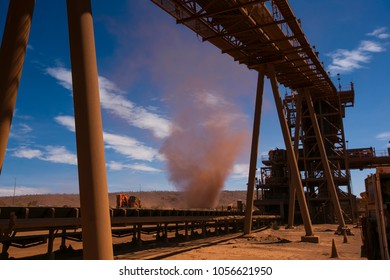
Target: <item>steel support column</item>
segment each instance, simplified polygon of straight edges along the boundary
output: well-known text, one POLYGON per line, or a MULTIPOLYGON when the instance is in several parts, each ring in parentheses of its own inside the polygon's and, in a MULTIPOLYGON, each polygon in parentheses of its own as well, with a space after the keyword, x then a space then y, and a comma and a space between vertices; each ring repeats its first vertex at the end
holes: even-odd
POLYGON ((272 65, 268 65, 269 72, 269 76, 274 97, 279 120, 286 148, 287 153, 287 157, 290 169, 291 174, 292 182, 295 186, 296 191, 301 214, 305 229, 306 236, 302 236, 302 241, 318 243, 320 238, 314 236, 313 231, 311 220, 306 202, 297 162, 295 154, 293 149, 290 132, 289 131, 285 113, 283 109, 283 105, 279 90, 277 81, 275 71, 272 65))
POLYGON ((80 197, 80 203, 82 211, 81 217, 83 234, 83 259, 113 259, 113 252, 108 197, 102 125, 96 57, 92 16, 90 0, 67 0, 68 21, 70 45, 73 89, 77 147, 77 151, 80 197))
POLYGON ((314 108, 313 103, 310 92, 307 88, 304 91, 304 92, 312 123, 318 147, 320 152, 321 158, 322 163, 329 192, 330 192, 332 201, 338 221, 340 227, 345 228, 345 223, 338 197, 335 185, 334 183, 332 171, 331 171, 323 140, 314 108))
POLYGON ((263 96, 264 82, 264 78, 265 74, 263 68, 260 68, 258 72, 258 77, 256 97, 254 118, 252 139, 251 150, 250 162, 248 179, 247 190, 247 194, 245 214, 244 227, 244 234, 248 234, 251 232, 252 224, 253 203, 254 197, 255 179, 256 173, 257 159, 259 139, 260 130, 261 114, 263 96))
POLYGON ((378 235, 380 251, 383 260, 389 260, 389 252, 387 238, 385 219, 384 206, 382 193, 380 173, 381 169, 377 168, 373 179, 375 180, 374 187, 374 196, 373 198, 375 202, 375 208, 377 223, 378 235))
POLYGON ((16 102, 17 94, 23 67, 25 55, 27 47, 35 1, 36 0, 10 0, 9 5, 8 12, 4 30, 0 52, 0 175, 2 170, 9 135, 16 102))
MULTIPOLYGON (((299 139, 301 127, 301 107, 302 99, 301 94, 298 93, 297 97, 296 98, 296 116, 295 120, 294 137, 294 152, 296 159, 295 159, 298 164, 299 154, 299 139)), ((294 226, 295 201, 296 197, 296 186, 292 183, 291 176, 290 174, 289 198, 289 205, 288 224, 287 228, 293 228, 294 226)))

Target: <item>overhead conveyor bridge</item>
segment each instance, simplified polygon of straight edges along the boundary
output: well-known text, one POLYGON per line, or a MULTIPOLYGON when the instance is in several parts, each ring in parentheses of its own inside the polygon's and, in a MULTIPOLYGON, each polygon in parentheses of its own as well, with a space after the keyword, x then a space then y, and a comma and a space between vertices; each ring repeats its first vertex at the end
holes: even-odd
MULTIPOLYGON (((352 106, 354 99, 354 88, 346 90, 337 89, 319 59, 317 50, 309 44, 300 22, 286 0, 150 0, 175 18, 177 23, 186 25, 205 41, 209 42, 241 64, 258 72, 252 139, 244 228, 244 233, 250 233, 252 226, 254 191, 256 184, 256 174, 261 114, 265 77, 269 78, 285 145, 289 179, 287 188, 289 204, 288 225, 293 227, 296 199, 306 231, 301 241, 320 242, 313 232, 312 218, 316 213, 318 204, 307 202, 306 196, 314 202, 318 200, 321 193, 321 203, 329 207, 325 209, 331 221, 338 222, 341 233, 346 231, 345 216, 354 218, 347 150, 343 124, 346 107, 352 106), (346 185, 347 190, 343 193, 343 203, 348 201, 349 207, 339 206, 340 182, 346 185), (279 88, 280 84, 292 91, 283 101, 279 88), (304 174, 303 178, 298 165, 301 156, 304 162, 304 174)), ((91 4, 90 0, 67 0, 67 6, 76 134, 79 177, 80 203, 83 214, 80 221, 83 228, 84 258, 89 259, 113 259, 111 221, 108 212, 108 194, 102 125, 99 96, 99 87, 91 4)), ((0 53, 0 91, 4 97, 0 100, 0 170, 3 165, 24 59, 27 47, 35 0, 10 0, 0 53)))
MULTIPOLYGON (((112 237, 119 238, 132 236, 132 245, 142 248, 143 235, 150 235, 147 239, 151 242, 166 242, 170 239, 175 238, 175 242, 185 241, 195 238, 221 235, 242 230, 245 214, 241 211, 232 211, 189 209, 185 210, 165 209, 152 209, 110 208, 110 214, 112 237)), ((0 259, 6 259, 10 257, 8 251, 10 247, 16 247, 22 249, 40 245, 47 244, 47 254, 49 258, 57 248, 53 248, 55 238, 61 239, 60 251, 67 252, 66 241, 82 241, 81 212, 80 207, 0 207, 0 241, 2 248, 0 259)), ((269 225, 274 222, 279 221, 280 217, 276 215, 258 215, 253 217, 255 228, 269 225)))
POLYGON ((166 0, 151 0, 176 19, 177 23, 183 24, 192 30, 205 41, 208 41, 220 49, 222 53, 227 53, 240 63, 251 69, 257 69, 262 66, 270 63, 274 66, 278 82, 294 90, 306 87, 313 87, 320 93, 335 92, 336 89, 318 58, 318 54, 310 45, 301 27, 300 22, 293 13, 287 1, 283 0, 266 1, 262 0, 198 0, 188 1, 166 0))

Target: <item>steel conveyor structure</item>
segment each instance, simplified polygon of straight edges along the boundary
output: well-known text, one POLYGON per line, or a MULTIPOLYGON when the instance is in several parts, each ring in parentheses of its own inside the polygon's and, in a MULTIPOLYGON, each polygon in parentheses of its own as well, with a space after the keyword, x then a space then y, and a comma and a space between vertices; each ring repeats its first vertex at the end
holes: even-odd
MULTIPOLYGON (((329 206, 327 216, 344 230, 346 226, 345 220, 351 216, 346 209, 352 209, 351 189, 349 185, 349 171, 343 125, 344 108, 354 100, 354 88, 345 91, 337 90, 319 59, 317 51, 311 46, 287 0, 151 0, 175 19, 177 23, 185 25, 205 41, 209 42, 241 64, 258 72, 247 195, 244 223, 244 233, 251 233, 253 218, 253 208, 262 103, 265 77, 269 78, 286 150, 285 157, 288 169, 288 180, 287 187, 289 226, 292 226, 296 199, 305 230, 302 242, 320 242, 313 232, 312 223, 317 206, 310 203, 320 201, 329 206), (291 94, 284 101, 280 94, 279 84, 291 90, 291 94), (298 163, 303 157, 304 177, 298 163), (347 186, 345 191, 340 191, 340 186, 347 186)), ((80 221, 82 225, 84 259, 113 259, 111 222, 127 218, 109 216, 108 191, 105 166, 103 135, 99 96, 98 76, 91 4, 90 0, 67 0, 67 7, 75 118, 80 198, 82 214, 80 221)), ((35 0, 10 0, 0 53, 0 90, 4 96, 0 101, 0 171, 3 165, 17 93, 27 47, 35 0)), ((12 237, 12 228, 20 223, 20 219, 13 225, 13 215, 6 220, 7 228, 1 232, 2 239, 12 237)), ((158 222, 165 223, 171 221, 161 217, 158 222)), ((77 217, 73 217, 70 226, 75 226, 77 217)), ((55 213, 48 209, 48 215, 55 213)), ((22 222, 29 224, 29 218, 22 222)))
MULTIPOLYGON (((345 227, 344 217, 351 217, 352 207, 351 190, 349 184, 349 174, 340 174, 339 161, 345 161, 345 140, 342 122, 345 104, 353 103, 354 93, 352 89, 345 93, 337 90, 319 59, 316 50, 311 47, 301 27, 300 21, 296 18, 287 1, 283 0, 264 1, 236 0, 212 1, 179 1, 151 0, 175 18, 178 23, 186 25, 205 41, 209 42, 218 47, 222 53, 227 53, 236 61, 252 69, 259 71, 259 76, 264 74, 270 78, 287 150, 285 159, 288 164, 288 179, 283 190, 284 202, 288 201, 286 208, 295 203, 296 190, 301 212, 309 211, 314 218, 316 206, 312 207, 312 202, 322 196, 321 200, 329 205, 329 216, 332 222, 338 222, 341 227, 345 227), (305 159, 308 166, 314 162, 316 168, 304 171, 311 172, 310 176, 302 178, 298 165, 298 159, 297 141, 299 141, 308 155, 305 159), (283 108, 278 108, 279 99, 278 84, 290 89, 293 94, 285 98, 283 108), (347 206, 341 209, 339 197, 341 193, 339 188, 341 184, 347 184, 347 191, 342 193, 347 195, 347 206), (303 114, 298 115, 300 119, 296 121, 296 100, 294 96, 301 96, 303 114), (309 191, 309 200, 307 203, 302 193, 304 187, 306 197, 309 191), (308 203, 309 209, 305 209, 308 203), (314 176, 315 180, 310 180, 314 176)), ((249 174, 248 193, 255 184, 254 175, 249 174)), ((310 217, 303 217, 305 225, 311 224, 310 217)), ((256 160, 251 159, 251 170, 255 170, 256 160)), ((289 208, 291 225, 294 209, 289 208)), ((260 115, 255 114, 255 123, 260 121, 260 115)), ((247 203, 254 197, 248 194, 247 203)), ((257 149, 257 142, 255 149, 252 142, 252 153, 257 149)), ((260 203, 268 204, 271 202, 264 200, 260 203)), ((263 87, 263 81, 257 85, 263 87)), ((260 133, 254 129, 254 134, 260 133)), ((252 140, 258 142, 258 138, 252 140)), ((308 225, 307 234, 310 230, 308 225)))
MULTIPOLYGON (((142 235, 155 235, 155 242, 168 242, 168 239, 175 237, 176 241, 185 240, 202 237, 216 236, 242 230, 243 226, 244 215, 243 211, 192 210, 111 208, 110 213, 112 236, 118 238, 133 236, 132 243, 137 246, 142 245, 142 235)), ((57 248, 53 247, 54 239, 61 238, 60 250, 67 251, 66 240, 82 241, 81 214, 81 209, 72 207, 0 207, 0 241, 2 248, 0 259, 6 259, 10 257, 8 251, 10 247, 25 248, 47 244, 47 254, 49 258, 57 248)), ((256 228, 279 221, 280 217, 276 215, 257 215, 252 218, 256 228)))
POLYGON ((232 0, 201 0, 187 1, 173 0, 151 0, 176 19, 177 23, 183 24, 195 32, 204 41, 208 41, 220 49, 222 53, 228 54, 241 64, 245 64, 250 69, 257 69, 261 66, 270 63, 274 66, 277 79, 279 83, 293 90, 308 87, 314 87, 315 94, 336 92, 336 89, 318 58, 316 53, 310 45, 300 26, 300 22, 293 13, 287 1, 281 0, 277 1, 249 0, 244 1, 232 0))

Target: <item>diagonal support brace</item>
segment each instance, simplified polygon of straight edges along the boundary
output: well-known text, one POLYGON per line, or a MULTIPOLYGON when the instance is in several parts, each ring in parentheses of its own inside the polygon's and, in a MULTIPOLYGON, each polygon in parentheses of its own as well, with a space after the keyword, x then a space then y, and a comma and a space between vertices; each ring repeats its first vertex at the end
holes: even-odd
POLYGON ((295 186, 299 205, 306 233, 306 236, 302 237, 302 241, 317 243, 319 242, 319 237, 314 236, 311 219, 309 213, 304 193, 301 179, 300 174, 292 144, 290 132, 289 131, 285 113, 283 109, 282 101, 279 90, 275 72, 273 65, 267 65, 269 71, 268 75, 270 79, 276 107, 284 140, 286 148, 288 161, 290 167, 292 182, 295 186))

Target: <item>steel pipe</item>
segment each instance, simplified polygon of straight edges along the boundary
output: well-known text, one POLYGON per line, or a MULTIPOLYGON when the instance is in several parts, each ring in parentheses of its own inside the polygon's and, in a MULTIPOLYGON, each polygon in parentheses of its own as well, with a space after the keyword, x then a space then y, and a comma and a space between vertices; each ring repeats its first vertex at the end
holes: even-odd
POLYGON ((35 0, 10 0, 2 41, 0 52, 0 175, 2 170, 4 160, 13 116, 15 107, 18 90, 23 67, 29 36, 35 2, 35 0))
POLYGON ((81 218, 83 233, 83 259, 113 259, 113 254, 109 208, 104 149, 101 111, 100 104, 97 66, 91 6, 90 0, 67 0, 68 22, 71 60, 74 103, 79 181, 80 202, 82 213, 81 218))
POLYGON ((258 74, 257 92, 256 95, 255 108, 253 128, 251 149, 250 162, 248 179, 247 190, 247 194, 245 214, 244 230, 244 234, 248 234, 251 232, 252 224, 253 203, 256 171, 259 140, 260 130, 261 114, 262 104, 264 85, 264 78, 265 74, 263 68, 260 68, 258 74))

